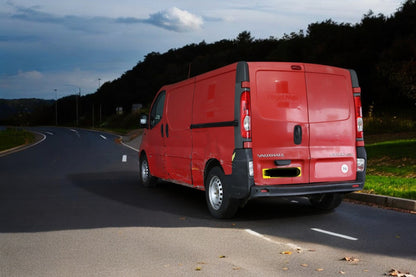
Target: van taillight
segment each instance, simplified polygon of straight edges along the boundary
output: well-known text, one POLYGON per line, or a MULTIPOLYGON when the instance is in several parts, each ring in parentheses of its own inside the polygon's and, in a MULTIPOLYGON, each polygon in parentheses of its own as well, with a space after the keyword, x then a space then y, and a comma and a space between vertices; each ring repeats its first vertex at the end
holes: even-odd
MULTIPOLYGON (((363 122, 362 109, 361 98, 359 93, 355 92, 354 95, 355 110, 356 126, 356 138, 362 140, 363 138, 363 122)), ((354 90, 360 91, 358 87, 358 90, 357 88, 354 90)))
POLYGON ((246 91, 241 94, 240 103, 240 128, 242 137, 247 139, 251 139, 251 112, 250 95, 250 91, 246 91))

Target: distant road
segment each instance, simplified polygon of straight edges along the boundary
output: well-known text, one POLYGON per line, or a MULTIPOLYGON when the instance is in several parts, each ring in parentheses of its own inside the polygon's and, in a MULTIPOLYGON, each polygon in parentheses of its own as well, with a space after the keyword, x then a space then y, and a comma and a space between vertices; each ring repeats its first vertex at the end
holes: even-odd
POLYGON ((117 136, 105 133, 79 129, 48 127, 32 128, 46 136, 44 141, 33 147, 0 158, 0 276, 361 276, 382 276, 393 268, 416 275, 416 215, 347 203, 343 203, 334 213, 323 213, 312 210, 303 198, 284 199, 260 199, 250 202, 233 220, 215 220, 208 214, 203 192, 162 182, 154 189, 143 188, 138 182, 137 152, 118 143, 117 136), (344 257, 353 259, 345 262, 344 257))

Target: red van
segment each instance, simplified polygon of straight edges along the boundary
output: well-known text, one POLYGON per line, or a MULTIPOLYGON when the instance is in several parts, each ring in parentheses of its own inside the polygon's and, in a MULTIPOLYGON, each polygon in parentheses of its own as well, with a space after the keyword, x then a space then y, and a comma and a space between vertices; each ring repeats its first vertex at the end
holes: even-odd
POLYGON ((215 218, 230 218, 249 200, 258 197, 297 196, 307 196, 312 205, 321 209, 335 209, 341 202, 344 194, 363 189, 367 159, 363 137, 363 124, 359 82, 355 71, 315 64, 270 62, 238 62, 189 79, 178 83, 162 87, 153 101, 149 115, 141 118, 141 126, 145 128, 139 153, 140 182, 149 187, 158 179, 196 188, 205 191, 207 204, 210 212, 215 218))

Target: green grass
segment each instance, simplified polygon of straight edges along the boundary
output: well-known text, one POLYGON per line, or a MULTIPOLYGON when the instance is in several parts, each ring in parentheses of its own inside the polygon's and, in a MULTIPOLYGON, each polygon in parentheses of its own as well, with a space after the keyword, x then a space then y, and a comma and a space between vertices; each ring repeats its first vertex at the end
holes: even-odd
POLYGON ((15 147, 33 142, 35 138, 33 134, 27 131, 15 128, 7 128, 7 129, 0 131, 0 151, 6 150, 15 147))
POLYGON ((368 158, 367 178, 364 191, 372 193, 397 197, 412 199, 416 199, 416 139, 399 139, 369 144, 366 147, 368 158))
POLYGON ((389 177, 385 176, 381 176, 367 175, 364 192, 374 193, 376 194, 404 198, 416 200, 416 179, 414 178, 389 177))

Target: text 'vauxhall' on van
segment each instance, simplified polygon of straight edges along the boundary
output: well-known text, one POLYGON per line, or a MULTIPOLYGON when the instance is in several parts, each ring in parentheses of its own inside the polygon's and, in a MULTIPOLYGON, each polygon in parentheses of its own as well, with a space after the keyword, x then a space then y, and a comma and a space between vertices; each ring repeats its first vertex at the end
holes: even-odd
POLYGON ((270 62, 238 62, 160 89, 153 102, 149 114, 141 118, 141 126, 145 128, 139 152, 139 175, 143 185, 150 186, 159 179, 204 190, 209 211, 215 218, 230 218, 251 199, 260 197, 307 196, 313 207, 329 210, 336 208, 341 202, 344 194, 363 189, 365 178, 367 158, 364 146, 361 92, 355 71, 315 64, 270 62))

